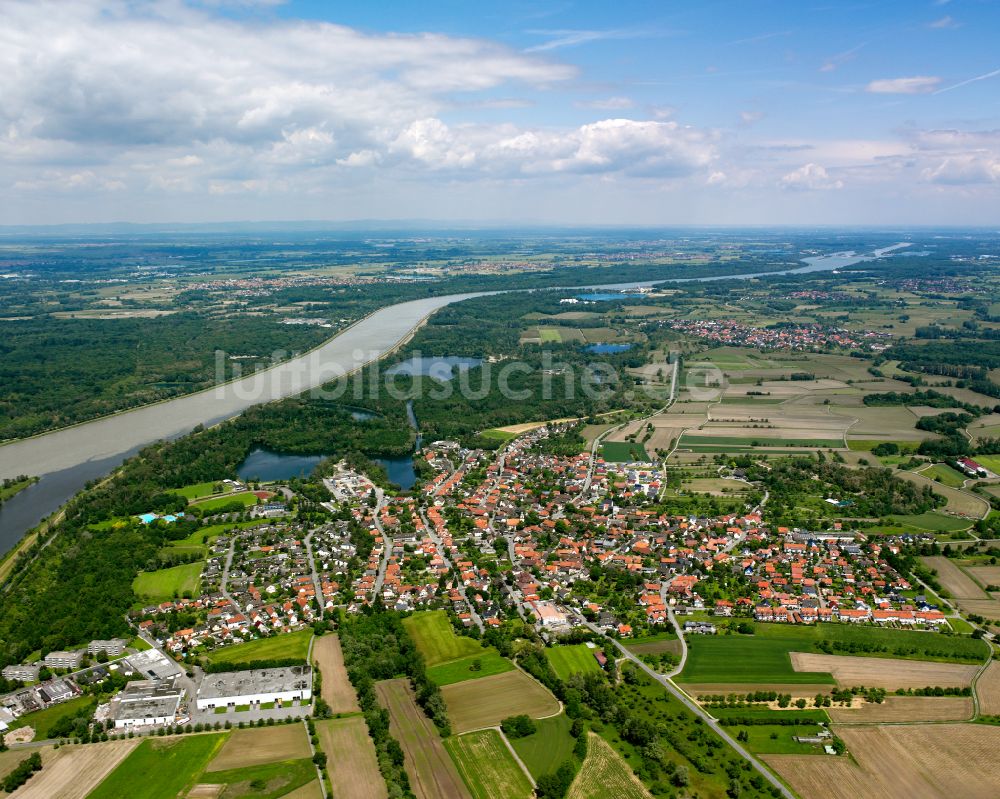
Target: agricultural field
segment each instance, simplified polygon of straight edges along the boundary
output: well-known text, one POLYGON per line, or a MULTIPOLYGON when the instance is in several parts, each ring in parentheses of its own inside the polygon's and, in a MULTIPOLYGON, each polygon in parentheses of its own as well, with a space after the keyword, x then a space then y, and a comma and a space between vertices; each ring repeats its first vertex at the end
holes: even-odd
POLYGON ((203 565, 201 561, 193 563, 180 565, 151 572, 142 572, 133 580, 133 590, 137 597, 146 602, 161 602, 186 595, 190 597, 197 596, 200 590, 200 579, 203 565))
POLYGON ((531 735, 509 741, 535 780, 545 774, 552 773, 563 763, 572 758, 575 744, 575 740, 570 734, 571 721, 564 712, 558 715, 536 720, 536 732, 531 735))
POLYGON ((149 738, 144 740, 89 794, 88 799, 119 799, 126 796, 130 799, 173 799, 198 783, 204 770, 225 743, 226 734, 212 734, 164 738, 149 738), (150 774, 157 774, 156 780, 149 779, 150 774))
MULTIPOLYGON (((96 744, 63 746, 56 750, 45 746, 41 751, 43 768, 14 794, 20 799, 83 799, 90 794, 141 742, 137 739, 96 744)), ((0 774, 6 774, 35 750, 13 750, 0 754, 0 774)))
POLYGON ((661 634, 659 635, 633 639, 623 642, 627 649, 637 655, 670 653, 680 655, 681 651, 681 645, 679 639, 674 635, 661 634))
POLYGON ((940 463, 936 463, 917 471, 923 476, 947 486, 955 488, 961 488, 964 484, 966 477, 959 472, 946 464, 940 463))
POLYGON ((492 799, 499 797, 514 799, 529 799, 533 794, 533 786, 513 756, 497 730, 489 729, 448 738, 444 745, 451 755, 466 785, 474 799, 492 799))
POLYGON ((514 669, 514 665, 507 659, 502 657, 494 648, 480 650, 477 654, 436 665, 427 669, 428 676, 439 686, 443 686, 504 673, 514 669))
POLYGON ((596 733, 588 733, 588 753, 567 795, 569 799, 603 799, 610 796, 623 799, 651 799, 652 795, 638 779, 618 753, 596 733))
POLYGON ((282 761, 302 759, 312 757, 306 728, 303 723, 271 727, 236 729, 231 732, 221 749, 209 765, 208 771, 224 771, 282 761))
POLYGON ((484 653, 483 648, 477 640, 455 634, 444 610, 415 613, 402 621, 418 650, 429 667, 468 656, 484 653))
POLYGON ((205 655, 208 662, 214 664, 243 664, 259 660, 288 659, 301 659, 305 664, 312 632, 307 629, 281 635, 277 635, 215 650, 205 655))
POLYGON ((606 441, 601 443, 601 455, 606 462, 647 462, 651 460, 643 445, 637 442, 628 442, 606 441))
POLYGON ((957 599, 990 599, 989 595, 957 565, 947 557, 942 556, 920 557, 921 562, 930 569, 934 570, 941 585, 957 599))
POLYGON ((975 581, 984 586, 1000 585, 1000 566, 970 566, 963 568, 975 581))
POLYGON ((594 656, 599 649, 588 647, 585 643, 575 645, 563 645, 546 648, 545 654, 555 672, 560 679, 565 681, 574 673, 584 673, 590 671, 600 671, 600 667, 594 656))
POLYGON ((1000 715, 1000 661, 992 661, 978 680, 975 689, 980 705, 980 712, 985 715, 1000 715))
MULTIPOLYGON (((339 799, 386 799, 387 793, 385 782, 379 770, 376 752, 363 716, 355 716, 341 719, 322 720, 315 723, 321 747, 327 758, 327 768, 335 796, 339 799)), ((432 729, 431 734, 437 735, 432 729)))
POLYGON ((791 661, 794 668, 810 675, 818 671, 830 672, 839 687, 867 686, 894 690, 900 688, 920 688, 930 686, 953 687, 964 687, 969 686, 979 667, 975 665, 863 657, 792 652, 791 661))
POLYGON ((971 697, 926 697, 888 696, 883 703, 865 703, 857 707, 845 708, 834 707, 826 710, 832 722, 847 723, 942 721, 963 721, 971 718, 973 714, 973 703, 971 697))
POLYGON ((523 672, 516 670, 503 674, 444 686, 441 691, 447 705, 449 717, 456 733, 460 733, 498 725, 502 719, 512 715, 525 714, 537 719, 559 713, 559 703, 546 688, 523 672))
POLYGON ((247 799, 251 797, 262 797, 262 799, 276 799, 316 781, 317 777, 315 766, 310 757, 293 760, 275 761, 264 764, 243 766, 225 771, 218 770, 203 773, 198 784, 192 792, 199 791, 211 794, 219 799, 247 799))
POLYGON ((833 684, 831 674, 820 668, 813 672, 797 671, 793 666, 789 653, 802 644, 796 638, 758 635, 746 636, 723 636, 688 637, 688 657, 684 669, 676 681, 683 683, 734 683, 767 684, 773 683, 833 684))
POLYGON ((946 499, 944 510, 950 514, 964 518, 974 520, 985 517, 990 509, 989 504, 986 500, 967 491, 951 487, 934 481, 919 474, 902 470, 897 472, 897 476, 910 481, 919 487, 930 486, 935 492, 946 499))
POLYGON ((328 633, 315 639, 313 646, 312 657, 322 676, 321 696, 328 704, 333 713, 348 713, 360 711, 355 691, 349 680, 345 666, 339 637, 333 633, 328 633))
POLYGON ((835 725, 834 730, 845 742, 852 758, 784 756, 765 756, 765 760, 805 799, 854 799, 861 796, 876 796, 888 799, 913 799, 917 797, 961 797, 965 799, 992 799, 1000 794, 1000 775, 996 768, 995 754, 1000 743, 1000 728, 973 724, 928 724, 922 725, 856 726, 835 725))
POLYGON ((210 481, 189 485, 181 488, 171 490, 170 493, 177 494, 191 501, 206 497, 210 497, 216 494, 230 493, 232 490, 230 486, 220 481, 210 481))
MULTIPOLYGON (((381 704, 390 712, 390 732, 403 749, 406 769, 413 790, 418 799, 472 799, 434 726, 417 704, 408 680, 400 678, 377 683, 376 688, 381 704)), ((457 727, 452 715, 453 726, 457 727)))

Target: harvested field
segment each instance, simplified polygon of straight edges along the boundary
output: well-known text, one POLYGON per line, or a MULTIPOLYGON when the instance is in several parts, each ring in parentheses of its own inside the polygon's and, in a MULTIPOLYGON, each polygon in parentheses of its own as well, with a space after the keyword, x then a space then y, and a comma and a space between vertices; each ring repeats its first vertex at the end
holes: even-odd
POLYGON ((964 599, 958 601, 959 606, 967 613, 977 614, 988 619, 1000 619, 1000 600, 994 599, 972 600, 964 599))
POLYGON ((861 797, 882 797, 881 784, 857 767, 849 758, 812 755, 765 755, 760 757, 804 799, 857 799, 861 797))
POLYGON ((623 799, 652 799, 652 795, 639 780, 618 753, 605 741, 592 731, 588 736, 588 750, 587 755, 567 795, 569 799, 600 799, 611 796, 623 799))
POLYGON ((334 713, 347 713, 360 711, 355 692, 348 678, 339 638, 336 634, 329 633, 316 639, 313 646, 313 657, 322 675, 322 684, 321 697, 327 702, 334 713))
MULTIPOLYGON (((83 799, 139 745, 140 739, 135 739, 96 744, 63 747, 53 753, 50 762, 43 751, 43 769, 32 777, 27 784, 16 792, 18 799, 83 799)), ((18 753, 25 757, 28 753, 18 753)))
POLYGON ((992 661, 977 682, 975 688, 979 701, 981 714, 989 715, 1000 715, 1000 661, 992 661))
POLYGON ((20 764, 20 762, 37 750, 42 758, 43 768, 49 765, 53 758, 58 755, 58 750, 54 750, 53 746, 46 746, 40 748, 27 750, 21 749, 17 749, 0 752, 0 781, 4 777, 20 764))
POLYGON ((282 799, 325 799, 323 791, 318 780, 315 780, 285 795, 282 799))
POLYGON ((734 494, 745 493, 753 488, 748 482, 739 479, 721 478, 695 478, 682 482, 682 488, 689 491, 708 494, 714 496, 729 496, 734 494))
POLYGON ((954 562, 943 556, 920 557, 920 559, 927 567, 936 571, 940 584, 957 599, 989 599, 988 595, 961 569, 954 562))
POLYGON ((460 733, 497 725, 509 715, 526 714, 534 718, 541 718, 559 713, 559 703, 545 687, 520 670, 514 670, 506 673, 444 686, 441 690, 454 731, 460 733))
POLYGON ((233 730, 222 748, 208 766, 207 771, 221 771, 282 761, 308 758, 312 756, 305 726, 300 723, 273 727, 238 729, 233 730))
POLYGON ((884 688, 890 690, 901 688, 917 688, 930 686, 953 687, 968 687, 979 667, 975 665, 892 659, 791 652, 790 656, 794 670, 812 672, 821 671, 831 673, 840 687, 862 686, 884 688))
POLYGON ((196 785, 188 792, 186 799, 218 799, 227 786, 223 784, 215 784, 205 783, 196 785))
MULTIPOLYGON (((416 703, 412 689, 407 679, 395 679, 376 683, 376 689, 381 703, 390 713, 390 732, 399 742, 404 752, 406 769, 410 779, 411 787, 418 799, 471 799, 435 727, 416 703)), ((470 681, 455 686, 479 685, 483 681, 470 681)), ((456 719, 452 716, 453 726, 456 719)))
POLYGON ((663 640, 635 643, 627 643, 625 648, 637 655, 670 653, 679 656, 681 652, 681 645, 679 639, 663 639, 663 640))
POLYGON ((882 704, 867 703, 856 708, 830 708, 827 712, 832 721, 840 723, 902 722, 907 721, 962 721, 971 718, 973 714, 973 706, 972 699, 968 697, 912 697, 888 696, 882 704))
POLYGON ((375 747, 369 735, 367 726, 362 715, 341 719, 318 721, 316 727, 321 747, 327 758, 327 767, 335 796, 339 799, 384 799, 388 796, 385 782, 379 770, 375 747))
POLYGON ((965 571, 983 586, 1000 585, 1000 566, 974 566, 965 568, 965 571))

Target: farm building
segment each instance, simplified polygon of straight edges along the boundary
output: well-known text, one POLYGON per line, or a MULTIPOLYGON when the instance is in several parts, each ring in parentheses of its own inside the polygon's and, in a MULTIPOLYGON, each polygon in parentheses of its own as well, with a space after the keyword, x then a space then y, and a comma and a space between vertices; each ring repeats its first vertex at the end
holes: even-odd
POLYGON ((143 680, 130 682, 112 701, 109 710, 109 715, 118 729, 137 727, 170 725, 174 723, 181 698, 181 692, 174 684, 174 680, 143 680))
POLYGON ((198 710, 213 709, 217 707, 244 705, 259 705, 279 702, 284 703, 311 698, 312 675, 310 666, 294 666, 290 667, 207 674, 198 692, 196 703, 198 710))

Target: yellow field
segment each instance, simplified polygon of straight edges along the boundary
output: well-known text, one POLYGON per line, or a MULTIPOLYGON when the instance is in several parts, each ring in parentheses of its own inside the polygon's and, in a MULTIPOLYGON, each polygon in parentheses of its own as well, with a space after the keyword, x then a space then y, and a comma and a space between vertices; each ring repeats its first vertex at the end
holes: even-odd
POLYGON ((379 770, 375 747, 368 733, 368 729, 362 715, 340 719, 317 721, 316 728, 321 747, 327 758, 327 767, 335 796, 339 799, 385 799, 387 795, 385 782, 379 770))
MULTIPOLYGON (((49 760, 43 751, 43 769, 34 776, 14 794, 19 799, 83 799, 140 744, 141 738, 96 744, 65 746, 54 752, 49 760)), ((28 753, 20 752, 21 758, 26 757, 28 753)))
POLYGON ((441 690, 454 731, 460 733, 498 725, 502 719, 512 715, 526 714, 534 718, 540 718, 559 713, 559 703, 545 687, 520 670, 515 670, 501 674, 444 686, 441 690))
POLYGON ((834 730, 845 742, 857 765, 848 758, 793 755, 765 755, 763 759, 782 776, 803 799, 856 799, 860 797, 877 797, 885 799, 993 799, 1000 794, 1000 775, 996 768, 996 752, 1000 742, 1000 728, 973 724, 943 724, 939 725, 904 725, 853 727, 836 726, 834 730))
POLYGON ((568 799, 604 799, 609 796, 618 799, 652 799, 652 795, 638 779, 618 753, 605 741, 592 731, 588 736, 588 753, 568 793, 568 799))
POLYGON ((348 678, 339 638, 336 634, 329 633, 315 639, 313 646, 313 656, 322 676, 322 684, 321 697, 327 702, 334 713, 347 713, 360 711, 355 691, 348 678))
POLYGON ((968 687, 980 666, 972 665, 892 659, 790 652, 793 668, 797 671, 830 672, 840 687, 866 686, 894 690, 898 688, 917 688, 930 686, 953 687, 968 687))
POLYGON ((979 700, 981 713, 988 715, 1000 715, 1000 661, 992 661, 976 683, 976 692, 979 700))
POLYGON ((967 697, 910 697, 888 696, 882 704, 867 703, 855 708, 832 708, 827 710, 832 721, 842 723, 899 722, 906 721, 963 721, 971 718, 973 714, 973 706, 972 699, 967 697))
POLYGON ((936 571, 940 584, 957 599, 989 599, 989 595, 984 592, 970 577, 951 560, 943 556, 935 556, 933 557, 921 557, 920 559, 927 567, 936 571))
POLYGON ((221 771, 282 761, 308 758, 312 756, 305 726, 301 723, 259 728, 234 729, 219 752, 209 765, 206 771, 221 771))

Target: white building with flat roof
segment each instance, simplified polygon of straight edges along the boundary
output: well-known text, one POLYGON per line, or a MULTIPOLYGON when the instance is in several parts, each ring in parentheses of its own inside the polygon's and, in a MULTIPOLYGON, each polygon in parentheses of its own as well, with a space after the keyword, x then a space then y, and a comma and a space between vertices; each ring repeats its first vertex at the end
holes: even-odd
POLYGON ((206 674, 196 696, 196 705, 199 711, 221 707, 291 702, 311 699, 312 675, 310 666, 303 665, 290 667, 206 674))
POLYGON ((129 682, 124 689, 111 702, 109 716, 118 730, 137 727, 167 726, 174 723, 182 696, 181 690, 176 688, 173 680, 142 680, 129 682))

